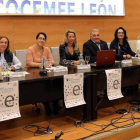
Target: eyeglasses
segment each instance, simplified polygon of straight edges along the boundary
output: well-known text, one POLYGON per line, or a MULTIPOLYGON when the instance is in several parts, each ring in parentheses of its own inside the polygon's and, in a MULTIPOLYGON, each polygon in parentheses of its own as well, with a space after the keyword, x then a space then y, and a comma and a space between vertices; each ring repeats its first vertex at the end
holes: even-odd
POLYGON ((42 40, 45 41, 47 40, 44 38, 38 38, 40 41, 42 40))
POLYGON ((124 34, 124 32, 118 32, 118 34, 124 34))
POLYGON ((95 36, 99 37, 101 35, 99 34, 96 35, 94 34, 93 33, 93 37, 97 37, 95 36))
POLYGON ((6 44, 7 46, 8 42, 6 42, 0 41, 0 44, 6 44))

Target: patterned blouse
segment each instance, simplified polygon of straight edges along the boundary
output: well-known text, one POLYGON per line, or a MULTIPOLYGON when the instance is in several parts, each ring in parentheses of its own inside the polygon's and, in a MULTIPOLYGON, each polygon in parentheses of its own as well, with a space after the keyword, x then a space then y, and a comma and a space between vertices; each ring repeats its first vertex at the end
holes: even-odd
POLYGON ((78 50, 74 50, 73 54, 69 54, 71 53, 69 51, 66 43, 62 43, 64 44, 60 44, 59 48, 60 58, 60 65, 73 65, 74 61, 80 60, 79 59, 80 52, 78 48, 78 50))

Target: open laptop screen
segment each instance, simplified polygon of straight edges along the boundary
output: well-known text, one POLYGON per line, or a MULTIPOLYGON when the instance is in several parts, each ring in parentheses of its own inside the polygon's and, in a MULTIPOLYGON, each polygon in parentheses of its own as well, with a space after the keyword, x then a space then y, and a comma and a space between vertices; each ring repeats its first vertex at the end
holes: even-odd
POLYGON ((116 50, 103 50, 101 51, 97 51, 97 55, 96 62, 90 65, 93 66, 97 66, 95 67, 102 66, 111 65, 115 64, 115 62, 116 50))

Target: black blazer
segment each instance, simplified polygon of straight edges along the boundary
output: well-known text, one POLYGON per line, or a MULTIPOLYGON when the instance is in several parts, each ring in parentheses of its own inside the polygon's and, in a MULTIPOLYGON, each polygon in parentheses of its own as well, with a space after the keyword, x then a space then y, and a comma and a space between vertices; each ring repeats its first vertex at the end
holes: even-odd
MULTIPOLYGON (((99 49, 97 45, 90 39, 91 40, 89 40, 83 44, 83 55, 85 59, 85 56, 90 56, 90 63, 92 63, 96 61, 97 50, 98 52, 99 50, 99 49)), ((100 44, 101 50, 108 50, 108 47, 106 42, 101 40, 100 39, 100 44)))
POLYGON ((118 42, 115 41, 117 40, 113 40, 110 45, 110 49, 112 49, 116 50, 116 59, 119 60, 123 60, 123 58, 124 60, 123 55, 131 54, 129 55, 134 56, 136 55, 136 53, 132 51, 130 46, 127 40, 126 39, 126 43, 124 45, 120 46, 120 53, 118 56, 118 49, 119 51, 118 42))
POLYGON ((69 51, 66 43, 62 43, 64 44, 60 44, 59 48, 60 60, 59 64, 62 65, 73 65, 74 61, 75 61, 79 60, 79 56, 80 54, 79 47, 76 51, 75 49, 72 56, 69 51))

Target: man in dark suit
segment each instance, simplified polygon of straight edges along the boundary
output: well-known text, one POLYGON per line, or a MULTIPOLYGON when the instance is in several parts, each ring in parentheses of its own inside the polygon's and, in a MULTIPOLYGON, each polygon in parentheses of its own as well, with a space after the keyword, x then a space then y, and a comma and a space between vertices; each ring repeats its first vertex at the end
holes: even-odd
POLYGON ((85 59, 85 56, 90 56, 90 63, 92 63, 96 61, 96 57, 97 51, 106 50, 108 50, 108 47, 106 42, 101 40, 100 39, 100 33, 98 29, 93 29, 90 34, 90 39, 86 42, 84 43, 83 48, 83 55, 85 59))

